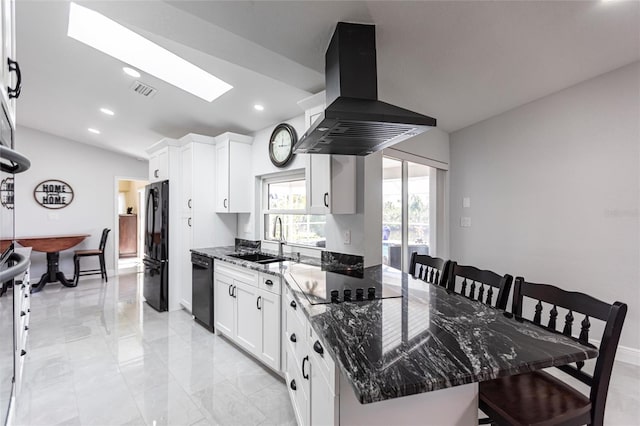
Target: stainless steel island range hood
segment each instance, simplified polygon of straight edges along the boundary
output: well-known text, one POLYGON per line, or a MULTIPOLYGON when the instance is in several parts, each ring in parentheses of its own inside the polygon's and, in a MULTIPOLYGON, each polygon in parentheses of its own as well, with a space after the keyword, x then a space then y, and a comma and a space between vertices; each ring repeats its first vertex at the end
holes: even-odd
POLYGON ((427 131, 436 125, 436 119, 383 102, 378 100, 375 34, 375 25, 368 25, 339 22, 333 35, 325 56, 326 100, 327 108, 304 134, 295 145, 293 152, 352 155, 367 155, 427 131))

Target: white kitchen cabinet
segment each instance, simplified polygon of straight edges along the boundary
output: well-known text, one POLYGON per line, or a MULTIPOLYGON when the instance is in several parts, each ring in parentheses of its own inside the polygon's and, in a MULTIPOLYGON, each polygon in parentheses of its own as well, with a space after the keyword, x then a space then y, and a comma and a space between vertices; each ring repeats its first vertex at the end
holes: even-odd
MULTIPOLYGON (((261 335, 260 359, 275 370, 280 370, 281 348, 280 295, 261 289, 259 292, 260 298, 261 322, 262 326, 261 335)), ((279 278, 272 277, 274 281, 279 278)))
POLYGON ((337 415, 340 411, 337 409, 338 399, 335 394, 335 387, 330 386, 325 377, 321 374, 313 361, 311 366, 310 391, 310 423, 312 426, 329 425, 339 425, 337 415))
POLYGON ((165 147, 150 155, 149 162, 149 180, 152 182, 156 182, 170 179, 169 178, 169 169, 170 165, 169 156, 169 147, 165 147))
POLYGON ((262 331, 261 322, 260 301, 259 288, 234 280, 236 286, 235 290, 236 306, 236 328, 235 339, 238 344, 253 354, 260 354, 261 350, 262 331))
POLYGON ((252 270, 223 262, 216 261, 214 266, 215 294, 215 308, 214 312, 216 332, 224 334, 266 365, 279 372, 281 371, 281 316, 280 297, 275 290, 280 291, 280 278, 269 275, 273 283, 266 289, 261 288, 267 276, 252 270))
POLYGON ((15 24, 15 7, 14 0, 0 0, 0 33, 2 37, 0 47, 1 58, 0 69, 0 95, 2 98, 2 104, 7 106, 7 114, 14 128, 16 124, 16 98, 9 99, 9 95, 8 88, 16 89, 17 80, 17 72, 10 72, 8 60, 16 61, 15 24))
POLYGON ((235 334, 235 300, 232 293, 233 287, 233 278, 224 275, 218 271, 214 275, 214 289, 215 293, 214 302, 215 328, 217 332, 221 332, 231 337, 235 334))
POLYGON ((344 155, 310 154, 307 159, 307 208, 310 214, 356 214, 356 157, 344 155))
POLYGON ((251 213, 253 197, 249 195, 253 193, 253 175, 247 172, 251 170, 251 161, 252 155, 251 146, 253 138, 233 133, 227 132, 215 138, 216 142, 216 164, 215 168, 216 180, 215 211, 219 213, 251 213))
POLYGON ((180 139, 180 166, 181 176, 180 181, 176 182, 180 187, 179 199, 175 202, 178 206, 177 210, 181 216, 180 272, 181 277, 180 286, 181 291, 180 302, 183 307, 190 311, 192 310, 192 270, 190 254, 191 249, 196 248, 233 245, 236 228, 236 215, 216 215, 214 201, 215 185, 215 176, 216 146, 214 137, 195 134, 188 134, 180 139))

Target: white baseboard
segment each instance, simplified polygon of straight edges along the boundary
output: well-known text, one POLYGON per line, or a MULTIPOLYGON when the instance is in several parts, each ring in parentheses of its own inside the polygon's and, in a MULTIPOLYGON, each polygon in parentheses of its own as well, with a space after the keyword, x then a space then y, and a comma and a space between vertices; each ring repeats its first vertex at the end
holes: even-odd
POLYGON ((622 362, 635 365, 640 366, 640 349, 622 346, 618 346, 616 357, 616 361, 622 362))
POLYGON ((186 310, 190 313, 192 313, 192 307, 191 303, 186 302, 183 298, 180 302, 180 303, 183 307, 186 310))

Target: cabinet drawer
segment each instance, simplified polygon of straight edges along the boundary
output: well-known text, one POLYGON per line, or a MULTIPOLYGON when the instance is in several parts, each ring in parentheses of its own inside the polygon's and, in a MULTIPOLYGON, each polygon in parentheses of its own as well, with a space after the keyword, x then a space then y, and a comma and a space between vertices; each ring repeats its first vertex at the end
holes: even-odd
POLYGON ((259 285, 261 289, 277 294, 281 294, 281 279, 282 278, 266 274, 260 274, 260 280, 259 285))
POLYGON ((214 272, 224 274, 234 279, 253 286, 258 287, 259 285, 259 273, 246 268, 234 265, 224 262, 216 260, 214 264, 214 272))
POLYGON ((335 389, 336 377, 335 362, 327 351, 323 344, 319 339, 315 331, 309 325, 310 330, 309 351, 314 369, 317 368, 327 381, 331 390, 335 389))
POLYGON ((297 367, 297 363, 291 354, 287 350, 287 369, 285 372, 286 385, 289 393, 298 425, 303 426, 308 424, 309 395, 308 380, 303 379, 297 367))

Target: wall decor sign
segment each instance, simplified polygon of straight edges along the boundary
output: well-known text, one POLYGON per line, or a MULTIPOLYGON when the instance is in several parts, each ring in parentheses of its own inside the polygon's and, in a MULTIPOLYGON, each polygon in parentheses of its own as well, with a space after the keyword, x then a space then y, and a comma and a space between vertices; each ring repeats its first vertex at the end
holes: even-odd
POLYGON ((9 177, 0 181, 0 204, 5 208, 10 210, 14 209, 14 177, 9 177))
POLYGON ((46 180, 37 185, 34 190, 34 197, 37 203, 46 208, 53 209, 60 209, 69 205, 74 200, 74 192, 70 185, 63 181, 59 180, 46 180))

